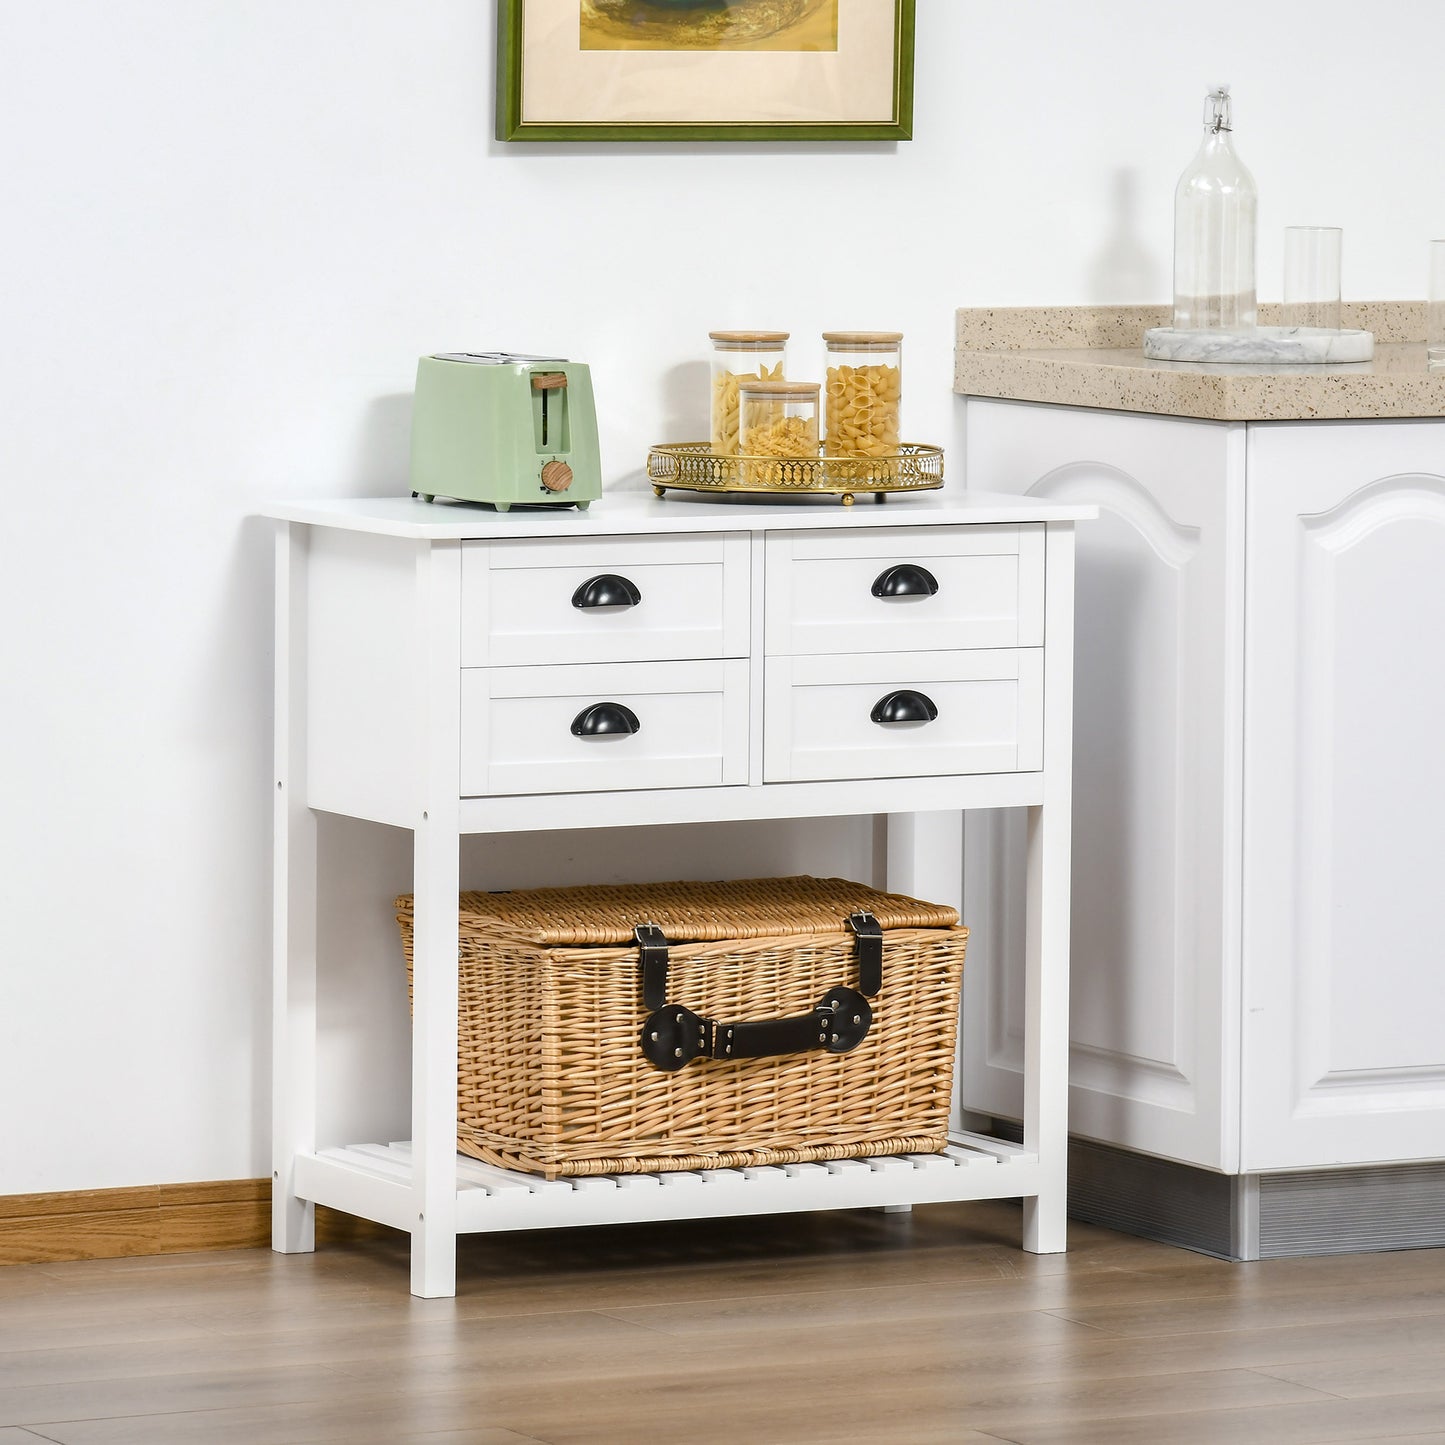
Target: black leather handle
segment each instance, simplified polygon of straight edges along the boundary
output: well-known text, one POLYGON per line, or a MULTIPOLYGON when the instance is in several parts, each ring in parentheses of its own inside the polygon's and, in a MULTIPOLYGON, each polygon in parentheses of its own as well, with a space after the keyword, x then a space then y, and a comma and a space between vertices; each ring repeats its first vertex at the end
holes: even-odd
POLYGON ((865 1040, 872 1023, 872 1010, 865 997, 851 988, 832 988, 809 1014, 756 1021, 720 1022, 705 1018, 679 1005, 669 1005, 650 1014, 639 1036, 643 1055, 656 1067, 666 1072, 676 1072, 698 1057, 719 1060, 773 1057, 815 1050, 839 1054, 850 1052, 865 1040))
POLYGON ((574 718, 570 730, 573 735, 583 737, 617 734, 636 734, 640 729, 640 723, 636 713, 621 703, 601 702, 586 708, 574 718))
POLYGON ((853 989, 840 986, 829 991, 815 1009, 807 1015, 750 1022, 721 1023, 716 1025, 712 1057, 722 1059, 771 1057, 817 1049, 835 1053, 846 1053, 857 1047, 867 1035, 872 1021, 871 1009, 866 999, 853 989))
POLYGON ((579 609, 624 608, 638 605, 642 600, 640 591, 636 585, 627 578, 613 574, 600 574, 580 584, 573 594, 572 605, 579 609))
POLYGON ((887 569, 876 578, 871 587, 873 597, 884 598, 915 596, 933 596, 939 591, 939 585, 933 574, 923 567, 911 564, 897 564, 887 569))
POLYGON ((661 928, 655 922, 636 925, 633 935, 639 950, 639 976, 644 1007, 650 1010, 639 1037, 643 1055, 661 1071, 676 1072, 696 1058, 723 1060, 769 1057, 814 1050, 845 1054, 862 1042, 871 1027, 872 1013, 867 998, 881 992, 883 932, 874 915, 862 910, 845 919, 845 926, 855 935, 859 990, 841 986, 831 989, 811 1012, 803 1015, 752 1021, 721 1022, 704 1017, 685 1007, 665 1002, 669 961, 669 943, 661 928))
POLYGON ((870 715, 872 722, 883 725, 930 722, 938 717, 938 709, 931 699, 921 692, 905 689, 889 693, 875 704, 870 715))

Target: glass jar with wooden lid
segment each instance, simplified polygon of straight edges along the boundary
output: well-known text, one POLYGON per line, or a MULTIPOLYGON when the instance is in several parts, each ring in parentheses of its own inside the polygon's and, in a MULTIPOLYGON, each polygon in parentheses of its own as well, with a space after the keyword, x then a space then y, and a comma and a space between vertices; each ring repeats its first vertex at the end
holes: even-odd
POLYGON ((823 332, 827 357, 824 450, 826 456, 879 458, 897 454, 900 442, 902 332, 823 332))
MULTIPOLYGON (((749 380, 739 383, 740 448, 744 457, 742 482, 746 485, 780 486, 789 484, 788 460, 816 461, 819 445, 819 383, 749 380), (778 458, 776 463, 758 462, 755 458, 778 458)), ((794 484, 801 484, 801 478, 793 478, 794 484)))
POLYGON ((721 455, 737 455, 739 434, 738 389, 744 380, 779 381, 785 379, 785 348, 790 333, 782 331, 740 331, 710 331, 712 346, 711 369, 711 446, 714 453, 721 455))

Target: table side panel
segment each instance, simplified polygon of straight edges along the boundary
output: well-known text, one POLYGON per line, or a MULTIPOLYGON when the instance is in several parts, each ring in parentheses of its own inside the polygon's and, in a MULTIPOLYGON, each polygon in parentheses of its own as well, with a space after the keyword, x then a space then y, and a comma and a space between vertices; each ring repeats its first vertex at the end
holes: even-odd
POLYGON ((409 827, 418 814, 423 785, 422 759, 426 750, 425 719, 414 686, 414 652, 428 624, 417 573, 430 544, 313 528, 309 539, 307 603, 307 801, 313 808, 409 827))

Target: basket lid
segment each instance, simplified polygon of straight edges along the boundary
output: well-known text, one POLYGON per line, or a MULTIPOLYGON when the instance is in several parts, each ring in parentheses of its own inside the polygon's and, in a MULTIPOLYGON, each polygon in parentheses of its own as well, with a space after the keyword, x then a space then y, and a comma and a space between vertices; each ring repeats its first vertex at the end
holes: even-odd
MULTIPOLYGON (((654 922, 672 942, 705 942, 744 938, 846 932, 846 918, 857 911, 871 911, 883 929, 955 926, 959 922, 956 910, 835 878, 787 877, 735 881, 610 885, 524 890, 506 893, 467 892, 461 895, 461 908, 470 923, 484 922, 496 931, 543 945, 623 945, 631 943, 636 925, 654 922)), ((413 900, 408 896, 396 900, 398 908, 410 910, 413 900)))

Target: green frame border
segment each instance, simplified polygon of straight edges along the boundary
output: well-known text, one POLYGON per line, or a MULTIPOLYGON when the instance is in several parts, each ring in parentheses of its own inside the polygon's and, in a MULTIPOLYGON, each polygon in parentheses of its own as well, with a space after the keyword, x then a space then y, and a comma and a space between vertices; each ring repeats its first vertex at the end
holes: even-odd
POLYGON ((637 124, 524 124, 521 117, 522 0, 498 0, 496 140, 505 141, 892 141, 912 139, 915 0, 894 0, 896 43, 894 57, 894 119, 889 122, 796 124, 637 124))

